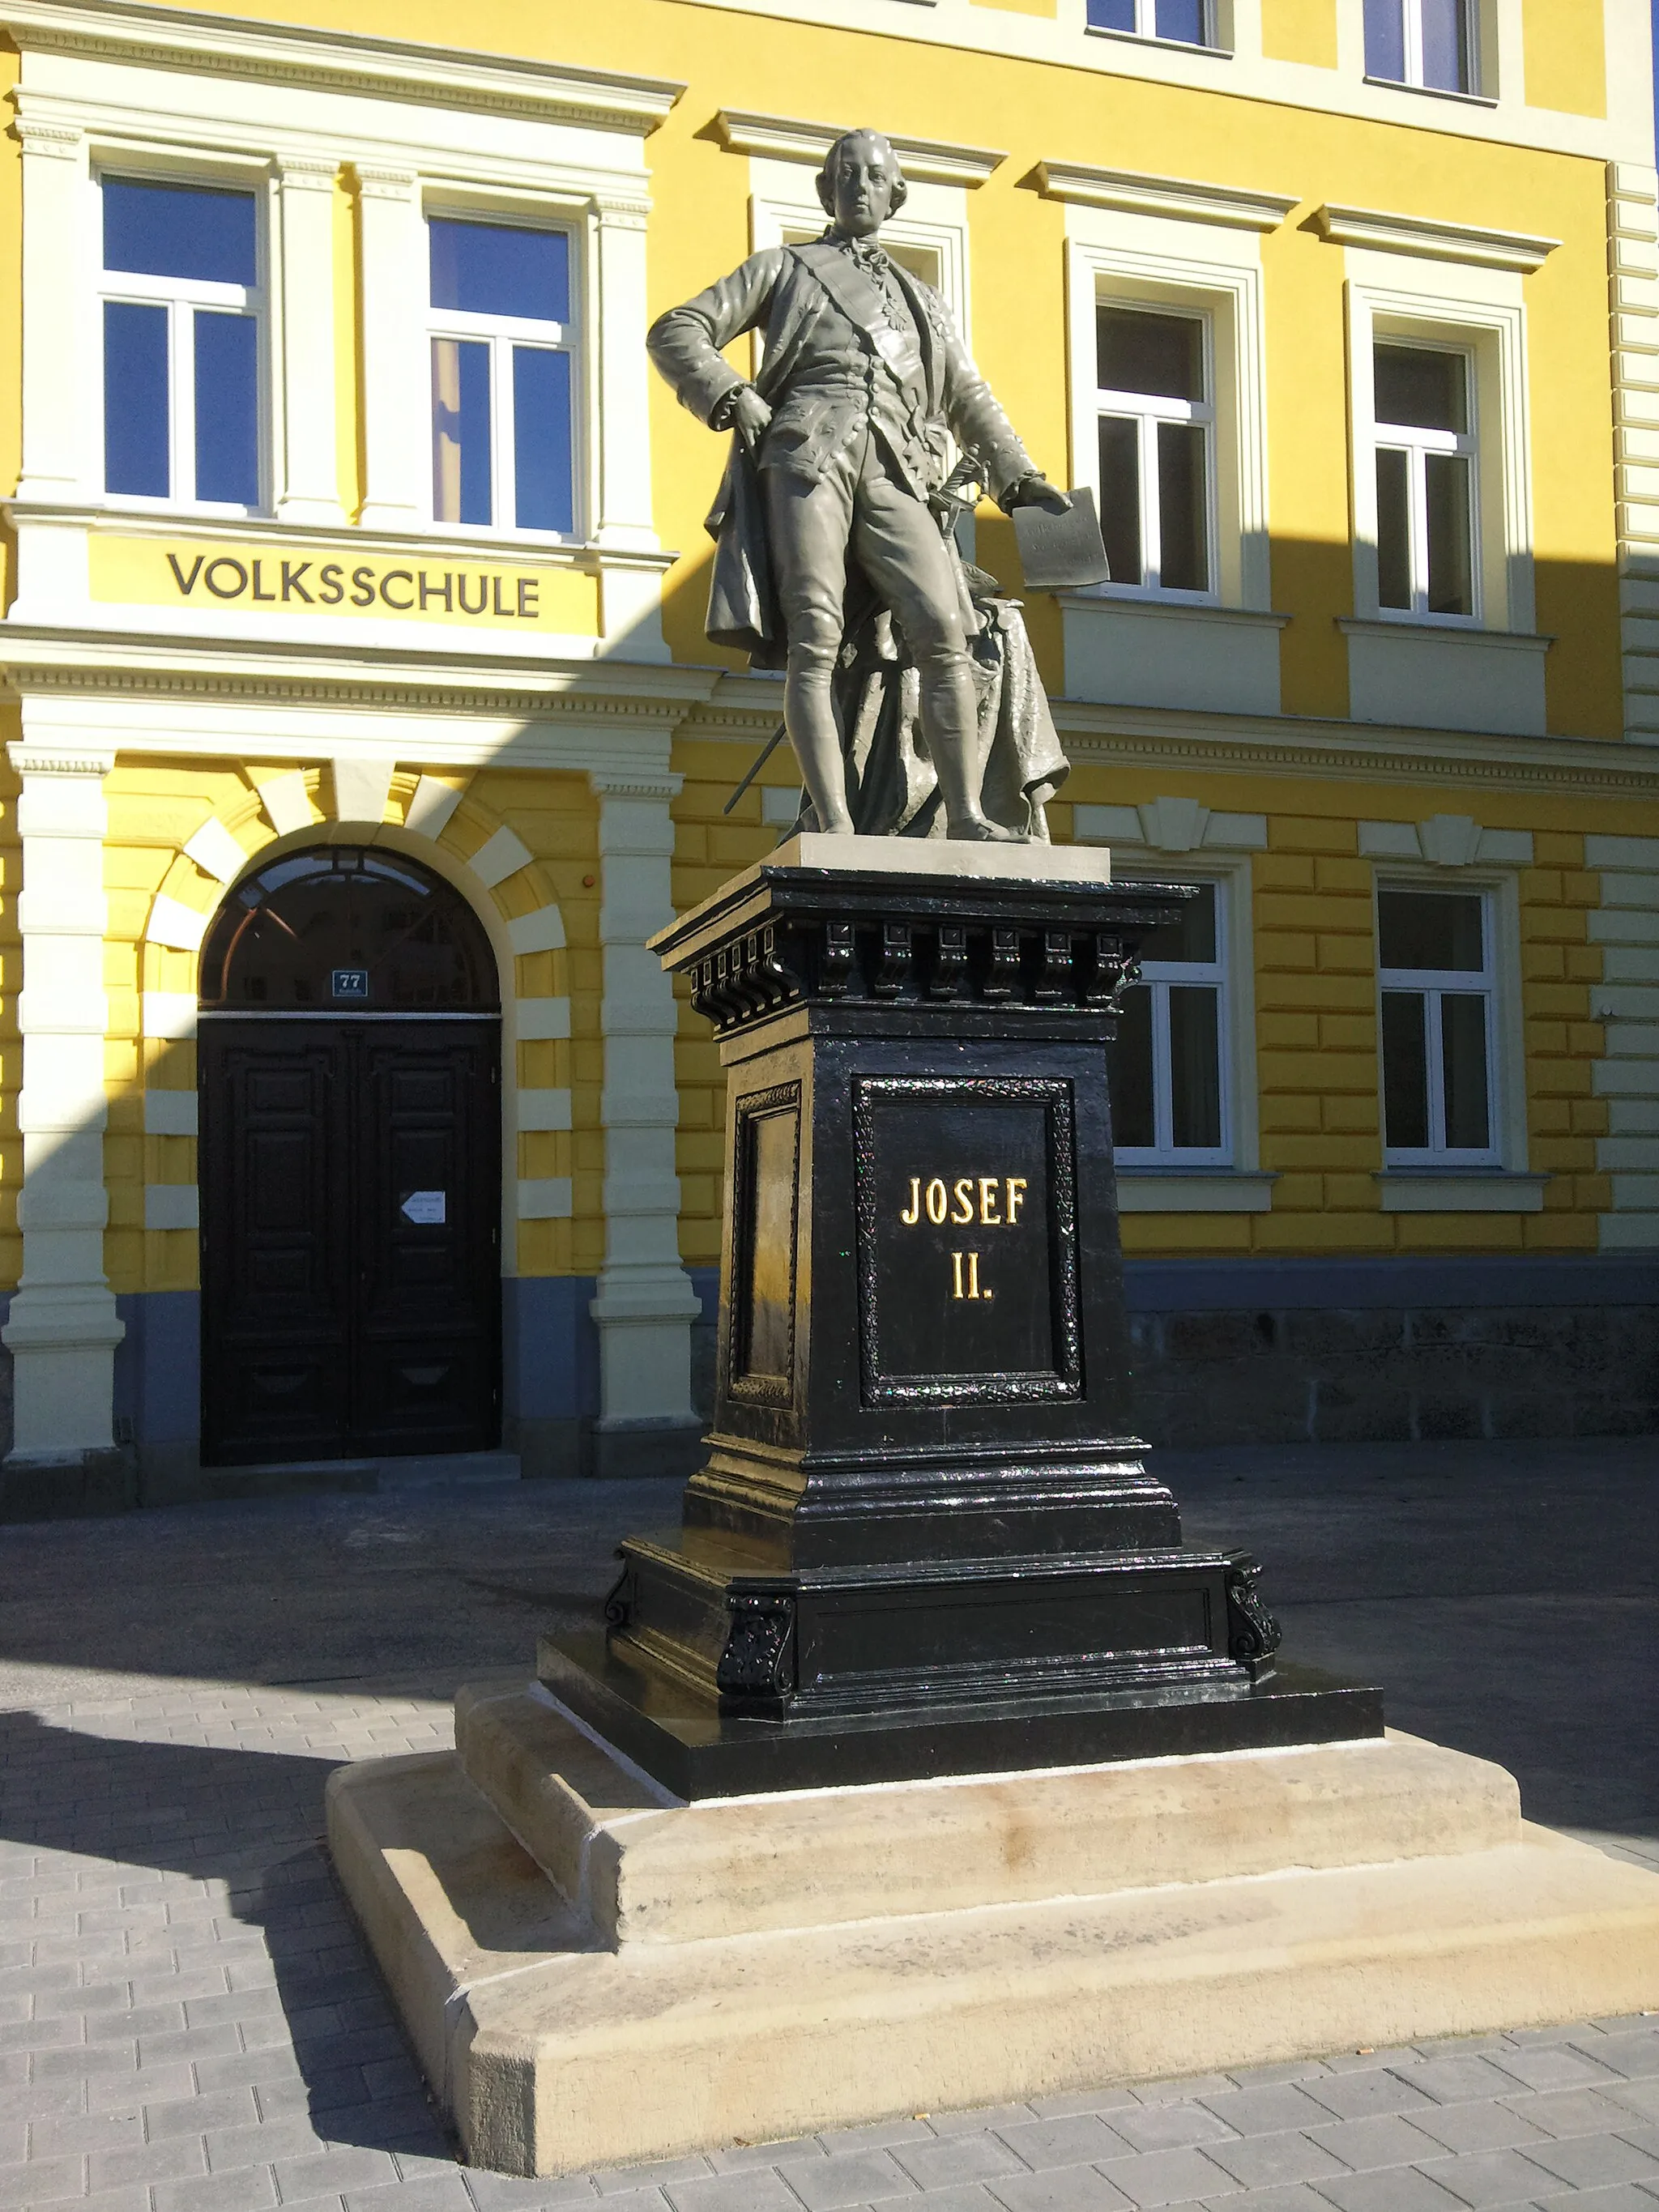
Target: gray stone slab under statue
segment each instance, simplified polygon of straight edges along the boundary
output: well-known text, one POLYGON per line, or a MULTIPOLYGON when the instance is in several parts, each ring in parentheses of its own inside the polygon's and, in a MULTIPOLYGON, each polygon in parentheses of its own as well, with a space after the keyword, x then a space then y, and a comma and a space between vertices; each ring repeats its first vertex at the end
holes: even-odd
POLYGON ((538 1682, 459 1695, 456 1752, 340 1769, 328 1789, 331 1848, 428 2075, 474 2162, 538 2176, 1149 2077, 1659 2005, 1659 1876, 1524 1824, 1512 1778, 1489 1764, 1383 1731, 1378 1694, 1282 1665, 1253 1559, 1183 1547, 1176 1500, 1146 1469, 1133 1430, 1105 1056, 1141 933, 1177 908, 1179 886, 1114 887, 1104 852, 1048 847, 1042 807, 1066 772, 1012 603, 962 569, 948 533, 947 431, 1001 500, 1070 511, 1033 469, 934 298, 868 243, 902 186, 886 141, 862 131, 836 142, 819 185, 834 222, 816 245, 761 255, 655 326, 653 352, 697 413, 732 425, 710 628, 787 665, 787 723, 810 795, 800 835, 662 933, 656 947, 718 1033, 729 1087, 716 1427, 677 1529, 629 1538, 605 1621, 543 1644, 538 1682), (720 358, 732 336, 764 325, 767 362, 752 388, 720 358))

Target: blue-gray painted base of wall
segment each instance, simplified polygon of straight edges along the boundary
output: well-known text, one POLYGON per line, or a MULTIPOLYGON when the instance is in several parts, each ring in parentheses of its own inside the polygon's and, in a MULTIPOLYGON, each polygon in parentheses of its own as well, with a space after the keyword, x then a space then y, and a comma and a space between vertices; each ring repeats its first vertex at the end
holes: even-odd
MULTIPOLYGON (((1126 1266, 1142 1431, 1155 1443, 1182 1444, 1648 1433, 1659 1431, 1659 1254, 1542 1257, 1130 1260, 1126 1266)), ((592 1425, 599 1406, 599 1339, 589 1310, 593 1278, 515 1279, 503 1282, 503 1445, 520 1453, 526 1476, 562 1479, 593 1472, 592 1425)), ((194 1291, 123 1295, 117 1304, 127 1333, 115 1356, 116 1443, 136 1447, 146 1498, 199 1495, 199 1299, 194 1291)), ((690 1269, 703 1311, 693 1328, 694 1403, 706 1419, 713 1397, 719 1271, 690 1269)), ((10 1358, 0 1353, 0 1415, 9 1443, 10 1358)))

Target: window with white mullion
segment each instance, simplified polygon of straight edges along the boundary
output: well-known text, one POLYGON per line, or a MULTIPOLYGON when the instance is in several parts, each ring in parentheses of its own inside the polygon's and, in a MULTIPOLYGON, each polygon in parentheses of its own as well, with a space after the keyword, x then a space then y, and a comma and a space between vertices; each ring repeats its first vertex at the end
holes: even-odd
POLYGON ((1112 583, 1121 591, 1205 599, 1214 598, 1215 413, 1210 320, 1205 316, 1104 301, 1097 307, 1097 392, 1101 515, 1112 583))
POLYGON ((1379 339, 1373 349, 1378 599, 1382 611, 1437 620, 1474 621, 1479 616, 1476 480, 1478 447, 1472 360, 1462 350, 1390 339, 1379 339))
POLYGON ((576 533, 574 424, 574 345, 568 234, 561 229, 435 215, 428 218, 431 270, 429 339, 433 430, 433 513, 434 520, 453 525, 570 537, 576 533))
POLYGON ((1217 44, 1216 0, 1087 0, 1086 21, 1089 28, 1191 46, 1213 46, 1217 44))
POLYGON ((1393 884, 1378 890, 1379 964, 1385 1158, 1396 1167, 1499 1165, 1496 1071, 1498 1066, 1497 996, 1489 897, 1480 891, 1451 893, 1393 884))
POLYGON ((106 176, 99 180, 104 269, 100 294, 104 362, 103 483, 109 496, 239 514, 260 509, 266 472, 263 249, 258 202, 253 192, 160 179, 106 176))
POLYGON ((1228 1002, 1224 908, 1217 882, 1201 883, 1178 921, 1147 934, 1137 984, 1126 995, 1116 1039, 1108 1053, 1116 1158, 1126 1167, 1224 1166, 1231 1163, 1232 1144, 1227 1076, 1228 1002))
POLYGON ((1474 0, 1364 0, 1365 73, 1369 78, 1425 89, 1468 94, 1478 90, 1474 0))

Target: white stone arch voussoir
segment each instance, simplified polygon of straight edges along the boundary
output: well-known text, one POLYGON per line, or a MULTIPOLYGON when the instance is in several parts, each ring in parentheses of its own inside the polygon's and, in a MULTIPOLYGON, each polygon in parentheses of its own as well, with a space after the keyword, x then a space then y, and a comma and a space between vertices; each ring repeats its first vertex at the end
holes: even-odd
MULTIPOLYGON (((562 910, 551 898, 516 917, 507 915, 493 894, 535 860, 508 825, 501 824, 466 860, 438 842, 464 796, 462 789, 421 775, 401 825, 382 819, 394 771, 391 764, 341 760, 323 787, 333 811, 318 816, 303 772, 288 771, 258 787, 256 809, 239 805, 235 820, 263 811, 274 832, 250 850, 222 812, 211 813, 179 849, 215 885, 205 908, 158 890, 146 921, 143 942, 198 954, 216 911, 236 884, 256 866, 308 845, 350 842, 376 843, 423 861, 465 897, 489 935, 502 982, 502 1272, 517 1273, 517 1224, 523 1220, 569 1218, 573 1209, 571 1177, 520 1177, 517 1173, 519 1133, 571 1128, 571 1091, 519 1085, 517 1045, 520 1041, 568 1040, 572 1033, 568 995, 532 995, 518 988, 518 960, 524 957, 566 948, 562 910)), ((144 1036, 193 1041, 198 1029, 196 993, 143 993, 143 1030, 144 1036)), ((195 1231, 200 1220, 198 1184, 191 1182, 145 1186, 145 1226, 195 1231)), ((197 1093, 146 1087, 146 1133, 196 1137, 197 1093)))

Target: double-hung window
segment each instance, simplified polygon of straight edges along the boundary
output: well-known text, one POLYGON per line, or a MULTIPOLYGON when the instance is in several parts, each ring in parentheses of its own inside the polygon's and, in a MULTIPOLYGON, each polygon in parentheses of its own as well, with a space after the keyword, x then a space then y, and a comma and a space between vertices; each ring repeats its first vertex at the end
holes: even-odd
POLYGON ((1087 0, 1087 27, 1194 46, 1212 46, 1217 44, 1216 0, 1087 0))
POLYGON ((1475 481, 1477 460, 1474 363, 1466 352, 1389 340, 1374 344, 1378 592, 1380 608, 1418 616, 1471 619, 1476 615, 1475 481))
POLYGON ((262 255, 258 202, 252 191, 112 176, 101 179, 104 486, 107 494, 249 512, 262 506, 262 255))
POLYGON ((1116 1157, 1124 1166, 1224 1166, 1231 1158, 1224 1046, 1227 994, 1224 904, 1216 881, 1199 884, 1198 896, 1185 903, 1179 920, 1149 932, 1143 941, 1139 982, 1126 994, 1115 1041, 1108 1052, 1116 1157))
POLYGON ((1206 315, 1103 303, 1095 310, 1101 515, 1111 580, 1119 586, 1152 593, 1209 597, 1214 592, 1215 410, 1210 325, 1206 315))
POLYGON ((1368 77, 1420 88, 1468 94, 1478 89, 1473 0, 1364 0, 1365 71, 1368 77))
POLYGON ((1498 1162, 1495 1092, 1497 995, 1490 897, 1480 891, 1445 891, 1383 885, 1377 893, 1385 1157, 1389 1166, 1496 1165, 1498 1162))
POLYGON ((569 234, 561 229, 433 215, 428 219, 430 295, 433 515, 440 522, 572 536, 576 530, 573 423, 574 331, 569 234))

